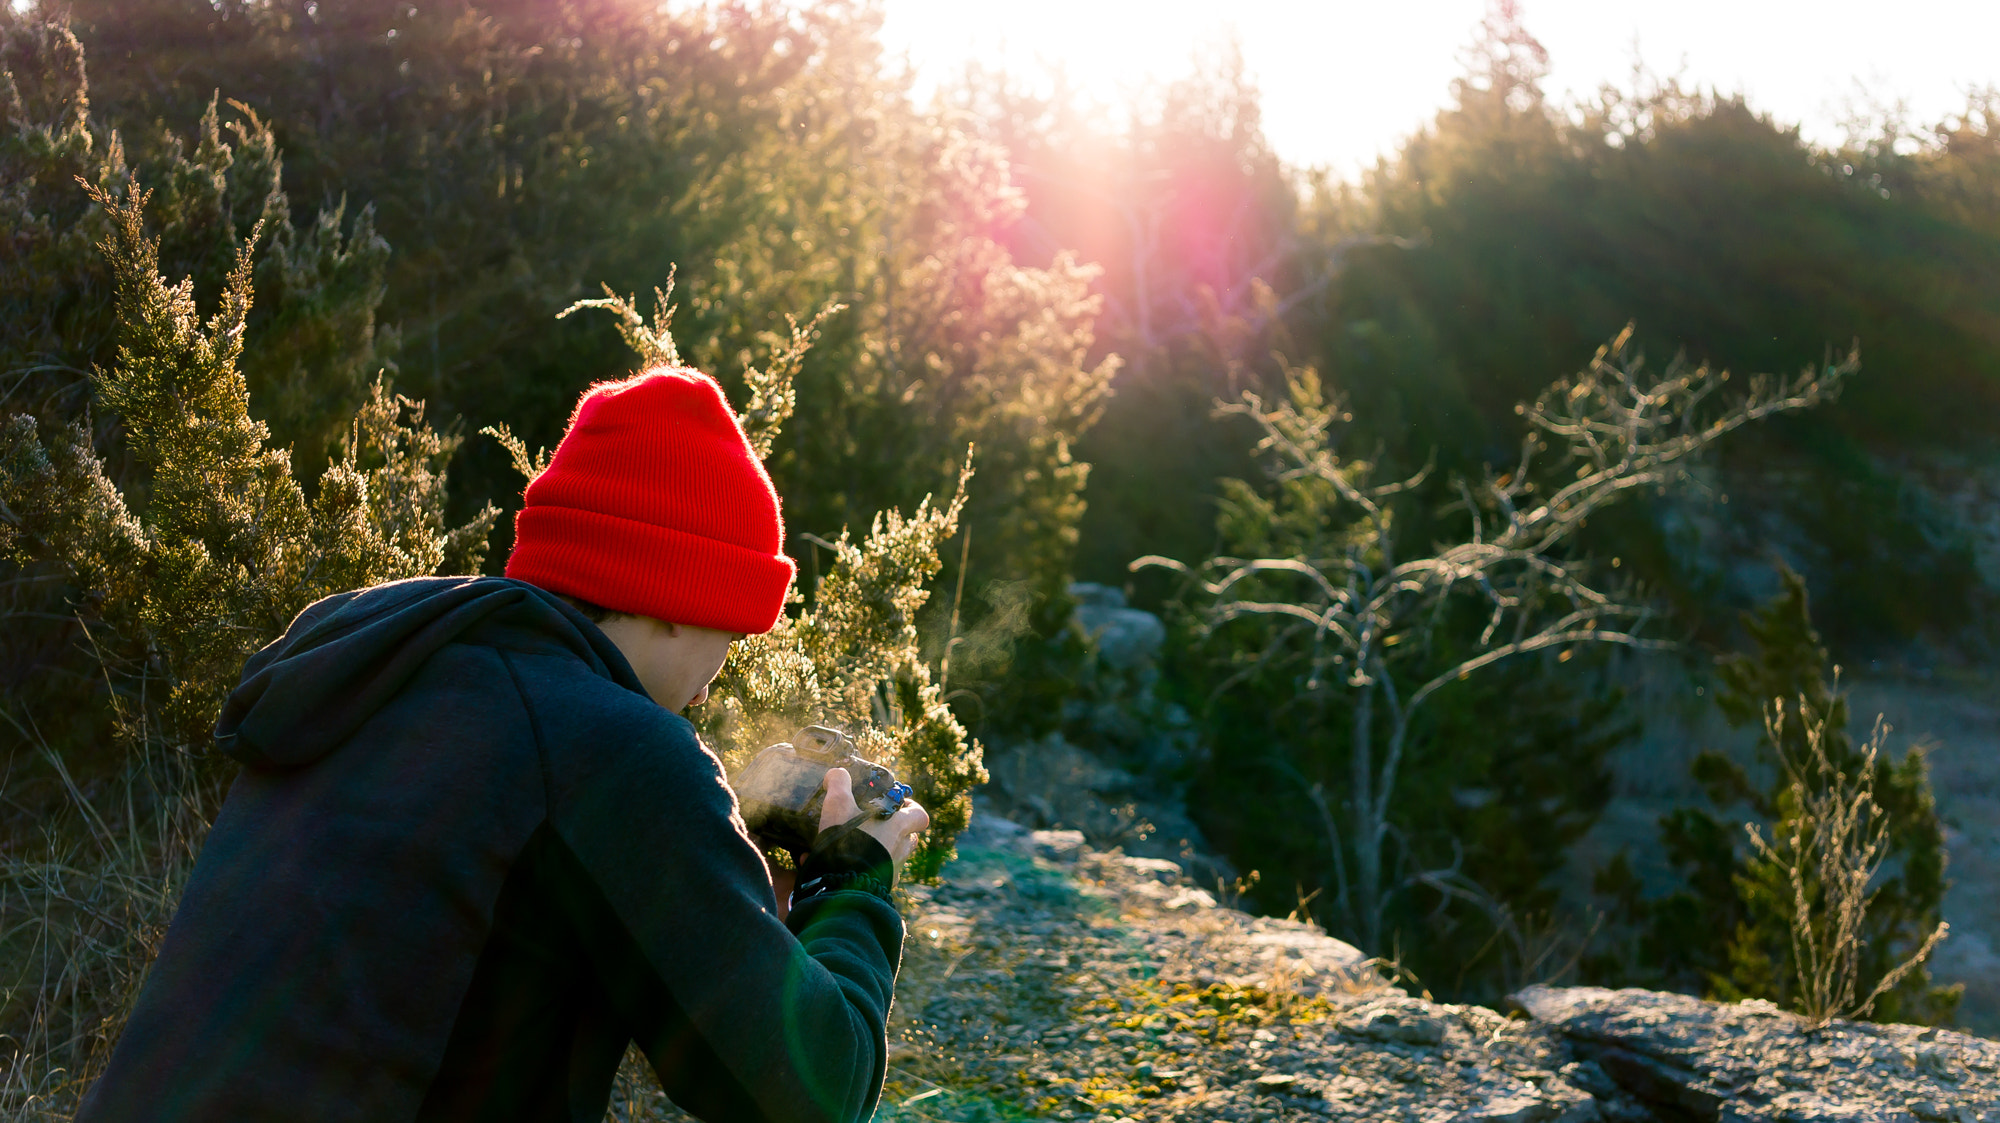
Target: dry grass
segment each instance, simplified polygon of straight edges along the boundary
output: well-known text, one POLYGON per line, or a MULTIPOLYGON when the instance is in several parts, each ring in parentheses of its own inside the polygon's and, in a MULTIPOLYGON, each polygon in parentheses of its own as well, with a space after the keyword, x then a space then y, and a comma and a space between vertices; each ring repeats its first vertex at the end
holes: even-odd
POLYGON ((668 1100, 649 1061, 635 1046, 630 1046, 622 1061, 613 1088, 606 1116, 607 1123, 692 1123, 692 1119, 668 1100))
POLYGON ((1913 955, 1886 973, 1865 997, 1856 1002, 1865 917, 1875 894, 1870 886, 1885 857, 1887 818, 1873 796, 1874 767, 1888 730, 1880 715, 1851 773, 1835 767, 1826 750, 1827 717, 1810 714, 1802 698, 1799 707, 1808 746, 1804 755, 1786 751, 1781 733, 1786 714, 1781 700, 1766 710, 1767 737, 1778 750, 1797 812, 1788 837, 1768 842, 1755 824, 1746 824, 1746 832, 1760 855, 1784 872, 1792 891, 1791 940, 1800 991, 1798 1005, 1810 1029, 1822 1028, 1836 1018, 1867 1016, 1875 1001, 1924 961, 1949 929, 1941 921, 1913 955))
POLYGON ((207 826, 206 808, 214 806, 215 786, 189 756, 161 749, 140 752, 122 777, 87 789, 76 782, 58 754, 32 741, 35 769, 10 771, 0 796, 39 824, 32 836, 9 840, 0 855, 0 1118, 12 1120, 67 1120, 103 1064, 158 947, 207 826), (24 771, 54 782, 53 800, 48 785, 23 780, 24 771))

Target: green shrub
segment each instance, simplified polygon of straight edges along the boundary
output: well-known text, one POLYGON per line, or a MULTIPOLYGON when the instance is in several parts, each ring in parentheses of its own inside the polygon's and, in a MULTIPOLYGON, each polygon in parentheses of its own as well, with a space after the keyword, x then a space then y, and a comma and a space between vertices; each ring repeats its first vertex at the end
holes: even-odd
MULTIPOLYGON (((1095 420, 1116 363, 1095 346, 1095 269, 1060 253, 1030 262, 1011 250, 1023 192, 1008 155, 954 115, 928 115, 912 102, 877 40, 874 16, 854 6, 648 5, 609 0, 408 4, 373 0, 288 7, 82 0, 66 5, 99 70, 93 88, 106 110, 136 120, 192 118, 221 87, 286 136, 285 181, 298 198, 355 199, 397 251, 377 273, 397 336, 381 343, 403 386, 439 410, 506 422, 531 445, 553 445, 577 393, 624 362, 617 335, 597 318, 548 319, 605 283, 623 293, 657 282, 663 262, 678 262, 689 293, 676 324, 682 353, 741 400, 746 357, 782 345, 783 314, 844 302, 796 373, 799 392, 812 404, 766 459, 795 529, 825 535, 952 489, 966 444, 975 443, 986 468, 961 513, 973 539, 967 613, 980 614, 989 582, 1026 582, 1046 599, 1065 586, 1088 471, 1073 449, 1095 420)), ((468 448, 457 475, 472 495, 505 495, 510 479, 503 457, 484 444, 468 448)), ((797 535, 785 545, 810 576, 824 551, 797 535)), ((149 134, 130 143, 143 154, 169 148, 149 134)))
MULTIPOLYGON (((143 504, 150 484, 116 413, 96 408, 92 371, 115 367, 120 339, 119 282, 112 259, 97 248, 116 233, 103 199, 124 196, 136 181, 154 185, 145 217, 165 276, 190 278, 198 302, 218 302, 254 228, 263 229, 251 276, 258 295, 242 327, 249 343, 235 361, 249 389, 252 418, 274 426, 276 445, 295 446, 294 468, 309 483, 351 435, 350 419, 381 368, 381 339, 374 327, 388 247, 373 232, 366 208, 348 216, 337 205, 301 226, 292 224, 274 133, 258 116, 205 95, 193 133, 180 136, 158 122, 140 126, 136 143, 92 114, 83 50, 69 28, 6 10, 0 11, 0 225, 0 314, 0 414, 32 414, 58 445, 78 425, 103 459, 106 483, 143 504)), ((0 687, 7 709, 66 754, 87 782, 99 763, 116 768, 104 682, 72 605, 91 594, 47 553, 20 562, 0 559, 0 687)), ((26 744, 0 726, 0 747, 26 744)))

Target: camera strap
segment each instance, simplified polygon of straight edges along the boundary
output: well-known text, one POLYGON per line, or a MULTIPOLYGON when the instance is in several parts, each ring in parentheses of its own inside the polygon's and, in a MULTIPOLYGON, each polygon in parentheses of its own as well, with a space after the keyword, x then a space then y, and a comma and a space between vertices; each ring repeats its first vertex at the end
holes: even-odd
POLYGON ((866 822, 873 817, 870 812, 862 811, 841 825, 821 831, 814 841, 810 854, 814 854, 832 850, 845 838, 859 829, 866 822))
POLYGON ((792 903, 794 910, 811 897, 846 889, 860 889, 889 901, 895 882, 895 867, 882 843, 858 830, 872 815, 864 811, 845 823, 821 832, 800 866, 800 880, 794 892, 792 903))

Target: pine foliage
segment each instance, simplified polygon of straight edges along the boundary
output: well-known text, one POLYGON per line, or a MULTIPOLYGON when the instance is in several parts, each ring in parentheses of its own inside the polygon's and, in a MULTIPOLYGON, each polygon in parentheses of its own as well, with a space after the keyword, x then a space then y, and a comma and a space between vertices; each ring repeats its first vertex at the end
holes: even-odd
MULTIPOLYGON (((1783 369, 1795 356, 1866 341, 1870 373, 1828 408, 1786 423, 1771 438, 1739 443, 1711 469, 1729 508, 1714 513, 1677 503, 1639 503, 1596 525, 1592 546, 1614 554, 1708 642, 1726 642, 1730 623, 1763 593, 1735 579, 1761 563, 1778 524, 1789 528, 1788 555, 1819 590, 1820 627, 1847 648, 1877 648, 1927 637, 1990 642, 1974 537, 1923 497, 1904 468, 1951 450, 1984 456, 2000 351, 1971 340, 1992 338, 2000 313, 1990 280, 2000 249, 1992 180, 1995 119, 1975 92, 1964 115, 1928 131, 1885 120, 1886 140, 1826 149, 1740 96, 1705 92, 1639 67, 1629 82, 1572 105, 1543 94, 1546 59, 1513 12, 1495 6, 1449 107, 1356 182, 1323 181, 1303 216, 1319 254, 1345 256, 1345 266, 1320 293, 1299 291, 1291 326, 1308 339, 1294 352, 1342 375, 1372 438, 1414 460, 1437 448, 1443 467, 1467 467, 1508 437, 1513 403, 1539 389, 1550 366, 1586 349, 1644 308, 1641 347, 1741 370, 1783 369), (1689 515, 1719 529, 1697 544, 1670 528, 1689 515)), ((1959 477, 1955 468, 1939 472, 1945 490, 1959 477)))
POLYGON ((133 159, 124 136, 93 119, 83 48, 68 25, 0 13, 0 230, 0 304, 8 329, 0 338, 0 368, 8 372, 7 399, 39 413, 80 416, 91 369, 109 363, 118 335, 113 262, 96 249, 114 225, 101 200, 125 195, 137 179, 154 185, 149 216, 164 271, 190 277, 205 300, 223 289, 252 230, 261 227, 265 241, 253 268, 259 301, 246 320, 259 345, 238 359, 259 411, 284 442, 301 444, 311 460, 338 446, 347 417, 364 397, 386 349, 375 327, 389 253, 367 207, 350 216, 341 202, 296 225, 281 180, 283 164, 271 126, 248 107, 207 95, 195 131, 185 137, 157 125, 142 131, 141 157, 133 159), (97 191, 78 192, 79 179, 97 191))
MULTIPOLYGON (((218 85, 253 106, 288 138, 287 177, 298 197, 367 199, 396 252, 382 277, 400 333, 399 382, 440 409, 506 422, 528 447, 553 445, 578 391, 624 362, 620 338, 631 318, 548 317, 599 292, 647 294, 663 261, 678 261, 689 292, 674 326, 678 360, 719 374, 752 421, 769 407, 741 378, 752 354, 777 354, 790 342, 784 316, 844 304, 795 374, 813 413, 771 447, 767 463, 798 525, 868 527, 876 514, 951 491, 966 444, 977 443, 985 473, 962 514, 973 530, 971 608, 990 581, 1025 583, 1059 596, 1074 548, 1087 469, 1073 449, 1095 421, 1116 363, 1096 345, 1096 270, 1063 253, 1032 261, 1013 245, 1025 197, 1011 160, 957 115, 924 113, 882 54, 875 15, 863 6, 637 5, 615 0, 417 4, 371 0, 313 6, 145 4, 83 0, 70 6, 83 41, 105 57, 157 59, 157 74, 107 64, 97 83, 101 104, 140 120, 196 114, 218 85)), ((511 453, 473 446, 460 473, 475 492, 504 492, 511 453)), ((810 546, 787 543, 810 573, 810 546)))
MULTIPOLYGON (((82 46, 68 25, 5 7, 0 16, 0 278, 0 415, 30 413, 48 433, 50 455, 65 455, 56 445, 98 449, 105 483, 143 501, 147 472, 121 434, 119 416, 96 406, 92 371, 114 367, 120 339, 119 284, 112 260, 97 248, 116 233, 102 199, 125 198, 138 181, 153 187, 145 218, 165 276, 190 278, 198 302, 218 302, 252 230, 263 224, 252 280, 258 296, 245 319, 246 346, 237 358, 256 419, 272 426, 276 444, 296 447, 295 468, 309 482, 339 451, 391 341, 374 326, 388 247, 373 231, 370 210, 332 206, 310 221, 293 223, 274 134, 264 119, 205 90, 186 115, 152 119, 122 133, 96 115, 82 46), (173 132, 164 121, 193 123, 188 133, 173 132), (83 439, 64 435, 82 425, 83 439)), ((109 764, 113 740, 94 656, 69 605, 87 594, 47 552, 23 562, 0 561, 0 606, 9 623, 0 633, 0 689, 16 715, 33 714, 38 736, 74 755, 109 764)))
POLYGON ((1073 455, 1073 446, 1098 420, 1120 361, 1116 355, 1092 356, 1101 298, 1091 292, 1099 270, 1060 252, 1046 268, 1025 267, 994 235, 1021 222, 1025 203, 1005 149, 947 126, 920 140, 924 181, 913 227, 901 236, 920 250, 893 262, 898 272, 882 279, 893 299, 883 302, 882 344, 864 377, 878 384, 876 395, 908 404, 883 420, 896 425, 874 457, 895 460, 896 471, 946 477, 965 445, 976 444, 985 473, 981 493, 970 504, 983 579, 1031 579, 1049 593, 1066 578, 1076 543, 1089 467, 1073 455))
POLYGON ((444 466, 457 442, 424 426, 421 406, 395 397, 381 380, 353 424, 341 458, 328 468, 310 502, 292 472, 290 453, 267 445, 268 428, 250 417, 247 383, 239 367, 252 295, 254 229, 227 276, 220 308, 204 321, 198 314, 191 277, 170 286, 159 273, 159 243, 143 229, 149 191, 137 190, 128 199, 96 196, 114 229, 102 248, 114 267, 121 325, 114 362, 95 379, 100 401, 122 421, 129 448, 147 474, 140 512, 112 483, 81 425, 44 429, 28 414, 9 420, 3 491, 10 543, 23 554, 48 547, 78 581, 104 627, 97 648, 165 695, 156 712, 130 711, 126 733, 191 748, 202 745, 245 656, 275 636, 303 606, 333 592, 439 571, 477 569, 496 512, 489 508, 463 527, 444 528, 444 466))
POLYGON ((740 642, 715 687, 719 710, 704 730, 731 764, 809 721, 831 724, 854 733, 862 756, 886 764, 911 786, 931 816, 931 826, 907 865, 911 877, 933 877, 952 856, 955 838, 970 822, 972 789, 987 779, 979 743, 971 739, 946 704, 919 647, 916 614, 929 596, 925 586, 940 571, 939 548, 954 532, 964 506, 968 466, 951 501, 939 506, 926 498, 909 517, 892 510, 877 516, 867 536, 857 543, 847 531, 831 544, 835 560, 820 584, 812 608, 785 619, 769 633, 740 642))

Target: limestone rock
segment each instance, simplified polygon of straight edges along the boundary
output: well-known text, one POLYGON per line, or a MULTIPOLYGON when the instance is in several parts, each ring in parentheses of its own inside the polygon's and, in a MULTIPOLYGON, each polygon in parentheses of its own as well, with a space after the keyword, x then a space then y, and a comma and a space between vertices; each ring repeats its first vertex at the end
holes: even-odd
POLYGON ((970 832, 942 885, 914 889, 905 966, 898 991, 888 1089, 878 1121, 983 1123, 1027 1117, 1095 1123, 1293 1120, 1476 1119, 1530 1123, 1595 1123, 1595 1098, 1557 1071, 1567 1059, 1556 1036, 1484 1009, 1430 1004, 1386 983, 1358 950, 1302 922, 1246 916, 1185 883, 1173 864, 1063 843, 1051 848, 1050 832, 970 832))
POLYGON ((1402 997, 1383 999, 1367 1003, 1349 1015, 1345 1025, 1351 1032, 1373 1040, 1428 1046, 1438 1045, 1445 1040, 1448 1025, 1439 1012, 1442 1008, 1419 999, 1402 997))
POLYGON ((1799 1018, 1767 1002, 1717 1003, 1682 995, 1629 989, 1535 987, 1518 992, 1513 999, 1537 1023, 1561 1034, 1578 1060, 1572 1079, 1604 1101, 1634 1104, 1653 1114, 1641 1118, 1721 1120, 1829 1120, 1990 1123, 2000 1119, 2000 1043, 1947 1030, 1838 1020, 1817 1033, 1808 1033, 1799 1018))
POLYGON ((1085 841, 1082 832, 1073 830, 1041 830, 1031 832, 1028 836, 1036 856, 1055 862, 1075 862, 1083 850, 1085 841))
POLYGON ((1077 624, 1096 646, 1104 663, 1123 669, 1153 661, 1166 639, 1166 629, 1160 618, 1151 613, 1128 607, 1122 591, 1106 585, 1078 582, 1069 586, 1069 593, 1076 602, 1075 617, 1077 624))
MULTIPOLYGON (((995 818, 960 836, 960 856, 937 886, 907 886, 908 937, 890 1030, 890 1057, 879 1123, 1011 1123, 1027 1117, 1075 1123, 1298 1123, 1321 1120, 1516 1123, 1656 1123, 1849 1120, 1888 1123, 2000 1123, 2000 1043, 1949 1031, 1843 1022, 1807 1035, 1796 1018, 1767 1003, 1722 1004, 1649 991, 1530 987, 1513 996, 1524 1017, 1418 999, 1385 982, 1361 951, 1302 922, 1249 916, 1186 884, 1173 863, 1094 849, 1078 831, 1029 831, 995 818)), ((662 1101, 646 1120, 685 1119, 662 1101)))

